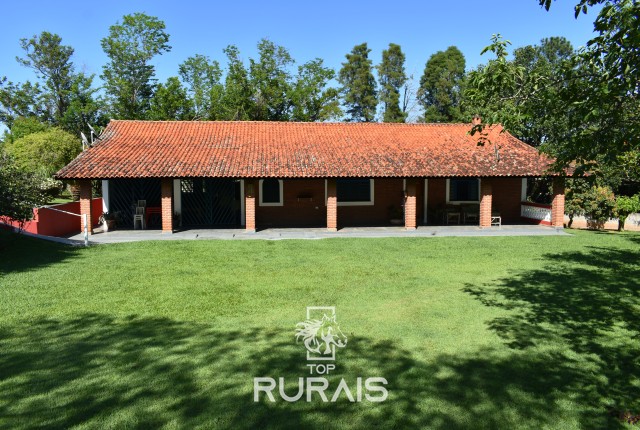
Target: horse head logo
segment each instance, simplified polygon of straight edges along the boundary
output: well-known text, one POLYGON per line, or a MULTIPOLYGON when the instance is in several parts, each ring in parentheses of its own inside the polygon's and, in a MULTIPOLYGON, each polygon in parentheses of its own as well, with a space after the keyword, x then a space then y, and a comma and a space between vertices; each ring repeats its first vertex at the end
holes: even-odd
POLYGON ((321 319, 309 319, 296 325, 296 341, 302 340, 308 352, 308 357, 312 354, 327 357, 317 359, 330 359, 335 358, 335 347, 345 347, 347 343, 347 338, 342 332, 336 320, 335 314, 328 316, 325 313, 321 319))

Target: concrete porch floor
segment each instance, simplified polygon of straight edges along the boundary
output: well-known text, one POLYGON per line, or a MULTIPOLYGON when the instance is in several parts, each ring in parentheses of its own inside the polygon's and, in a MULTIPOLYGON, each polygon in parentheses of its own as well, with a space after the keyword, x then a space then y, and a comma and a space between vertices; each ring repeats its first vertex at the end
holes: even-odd
MULTIPOLYGON (((96 228, 94 234, 89 237, 90 242, 102 244, 151 240, 193 240, 197 239, 242 240, 260 239, 265 240, 345 238, 423 237, 455 237, 522 236, 546 236, 569 235, 562 230, 547 226, 525 225, 505 225, 505 226, 480 229, 476 226, 421 226, 415 230, 407 231, 402 227, 351 227, 343 228, 335 232, 329 232, 323 228, 271 228, 260 230, 254 233, 247 232, 243 229, 193 229, 176 232, 172 234, 164 233, 158 230, 117 230, 104 233, 100 227, 96 228)), ((68 237, 69 243, 83 243, 83 234, 79 234, 68 237)))

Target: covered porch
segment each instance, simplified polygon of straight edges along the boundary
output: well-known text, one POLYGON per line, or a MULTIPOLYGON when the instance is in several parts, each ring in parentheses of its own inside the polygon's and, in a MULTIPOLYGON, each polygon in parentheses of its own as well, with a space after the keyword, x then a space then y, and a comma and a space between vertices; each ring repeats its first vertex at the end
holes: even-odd
MULTIPOLYGON (((472 227, 484 229, 506 225, 540 224, 559 228, 563 227, 564 205, 564 182, 562 177, 553 178, 553 203, 547 206, 526 202, 526 178, 513 177, 451 178, 430 178, 261 178, 139 178, 102 180, 103 212, 117 213, 120 220, 118 228, 122 230, 156 229, 168 234, 179 230, 228 229, 240 229, 250 232, 276 228, 289 228, 324 229, 330 233, 349 228, 398 226, 410 232, 420 226, 449 226, 453 228, 472 227), (134 216, 141 201, 144 206, 144 223, 134 223, 134 216)), ((91 181, 81 179, 81 212, 91 216, 91 181)))

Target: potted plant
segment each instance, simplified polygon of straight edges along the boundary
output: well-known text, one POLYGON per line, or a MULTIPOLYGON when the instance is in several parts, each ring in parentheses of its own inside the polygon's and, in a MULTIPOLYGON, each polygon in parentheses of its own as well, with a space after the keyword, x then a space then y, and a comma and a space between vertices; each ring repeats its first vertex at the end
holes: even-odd
POLYGON ((390 205, 388 208, 389 212, 389 216, 390 222, 393 225, 402 225, 404 222, 403 217, 404 219, 404 214, 402 208, 394 205, 390 205))
POLYGON ((110 230, 114 230, 116 225, 116 213, 104 212, 103 213, 101 217, 103 226, 103 230, 104 232, 108 232, 110 230))

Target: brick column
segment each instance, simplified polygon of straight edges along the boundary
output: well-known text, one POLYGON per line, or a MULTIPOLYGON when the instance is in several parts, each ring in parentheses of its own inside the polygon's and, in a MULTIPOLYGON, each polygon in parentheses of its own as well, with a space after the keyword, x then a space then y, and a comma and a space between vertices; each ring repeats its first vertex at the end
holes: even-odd
POLYGON ((491 182, 490 178, 481 178, 480 195, 480 220, 479 224, 481 228, 487 227, 491 227, 492 201, 492 189, 491 182))
POLYGON ((257 184, 255 180, 245 180, 245 184, 244 188, 245 194, 245 230, 248 232, 256 232, 256 190, 257 184))
POLYGON ((406 185, 404 207, 404 212, 405 230, 412 230, 416 229, 417 225, 417 207, 416 205, 417 201, 416 194, 417 188, 415 179, 411 178, 406 178, 406 185))
POLYGON ((327 179, 327 230, 333 232, 337 231, 337 194, 336 179, 327 179))
POLYGON ((161 207, 162 229, 162 233, 173 233, 173 178, 161 178, 161 207))
POLYGON ((92 208, 92 187, 91 180, 81 180, 77 182, 80 189, 80 212, 81 216, 80 221, 80 228, 82 233, 84 230, 84 214, 87 214, 88 224, 88 233, 93 235, 92 208))
POLYGON ((565 190, 564 177, 557 177, 553 179, 553 196, 551 214, 551 223, 553 227, 560 228, 564 228, 565 197, 565 190))

